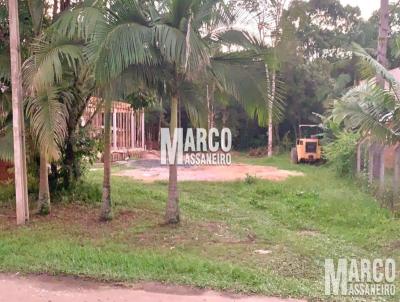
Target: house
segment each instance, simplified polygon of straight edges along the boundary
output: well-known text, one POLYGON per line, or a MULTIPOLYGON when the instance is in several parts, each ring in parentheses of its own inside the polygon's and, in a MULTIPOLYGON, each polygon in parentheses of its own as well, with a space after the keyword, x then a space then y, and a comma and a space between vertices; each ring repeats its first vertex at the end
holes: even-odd
MULTIPOLYGON (((111 121, 111 149, 112 161, 124 160, 146 149, 145 140, 145 115, 144 110, 134 110, 129 104, 121 102, 112 102, 111 121)), ((90 126, 90 130, 93 137, 98 136, 103 134, 104 124, 104 113, 100 104, 96 98, 92 98, 89 103, 82 117, 81 126, 90 126)), ((12 164, 8 162, 0 161, 0 182, 5 182, 10 181, 13 177, 11 170, 13 166, 12 164)))
MULTIPOLYGON (((144 110, 134 110, 131 105, 123 102, 114 101, 112 104, 111 115, 111 152, 113 161, 122 160, 130 157, 136 153, 140 152, 146 149, 145 138, 145 115, 144 110)), ((103 134, 104 128, 104 112, 102 108, 102 105, 97 98, 93 97, 89 103, 82 118, 82 126, 86 126, 90 122, 90 130, 93 136, 98 136, 103 134)))

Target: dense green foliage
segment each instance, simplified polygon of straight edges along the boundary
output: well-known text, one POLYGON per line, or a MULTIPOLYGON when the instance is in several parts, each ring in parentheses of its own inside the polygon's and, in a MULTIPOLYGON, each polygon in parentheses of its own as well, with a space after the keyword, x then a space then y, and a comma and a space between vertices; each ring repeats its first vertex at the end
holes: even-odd
POLYGON ((332 166, 339 176, 353 176, 356 170, 356 150, 360 135, 357 133, 343 131, 339 133, 337 137, 330 143, 324 147, 324 155, 328 161, 328 163, 332 166))

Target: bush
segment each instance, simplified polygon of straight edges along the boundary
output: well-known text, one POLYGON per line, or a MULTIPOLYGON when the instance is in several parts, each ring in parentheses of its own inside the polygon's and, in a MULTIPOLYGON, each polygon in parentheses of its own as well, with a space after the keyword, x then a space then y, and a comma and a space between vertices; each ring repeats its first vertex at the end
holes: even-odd
POLYGON ((328 164, 332 166, 335 170, 339 176, 353 176, 355 171, 356 163, 356 149, 357 143, 359 139, 359 134, 350 132, 341 132, 337 135, 336 139, 324 147, 324 157, 328 160, 328 164))
POLYGON ((92 204, 96 203, 101 202, 102 194, 101 188, 96 184, 91 183, 87 182, 80 180, 82 181, 75 182, 74 187, 69 190, 64 189, 56 193, 54 197, 54 201, 59 201, 68 203, 73 202, 73 203, 92 204))
POLYGON ((13 202, 15 199, 15 191, 14 186, 12 183, 6 184, 0 183, 0 204, 2 203, 13 202))

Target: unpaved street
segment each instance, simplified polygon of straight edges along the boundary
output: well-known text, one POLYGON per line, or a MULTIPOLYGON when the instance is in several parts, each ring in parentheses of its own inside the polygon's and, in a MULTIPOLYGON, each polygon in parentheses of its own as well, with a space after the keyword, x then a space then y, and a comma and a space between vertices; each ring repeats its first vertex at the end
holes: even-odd
POLYGON ((110 285, 66 277, 32 276, 20 276, 5 274, 0 274, 0 301, 9 302, 19 302, 23 301, 32 302, 133 302, 231 302, 235 301, 246 302, 295 302, 301 300, 284 299, 252 296, 222 295, 215 292, 194 289, 176 286, 168 286, 152 283, 143 284, 130 287, 118 285, 110 285))

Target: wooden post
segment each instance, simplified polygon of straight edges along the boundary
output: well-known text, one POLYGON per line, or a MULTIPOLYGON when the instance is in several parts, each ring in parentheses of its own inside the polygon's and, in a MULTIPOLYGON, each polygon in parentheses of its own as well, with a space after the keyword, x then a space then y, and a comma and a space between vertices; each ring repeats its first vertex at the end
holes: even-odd
POLYGON ((386 146, 375 143, 370 144, 369 155, 369 183, 372 184, 376 178, 379 182, 378 194, 380 194, 380 195, 384 193, 385 177, 385 168, 384 155, 385 147, 386 146))
POLYGON ((136 133, 136 131, 135 116, 135 112, 132 112, 131 127, 132 144, 131 145, 132 149, 136 148, 135 147, 136 133))
POLYGON ((369 160, 368 171, 368 175, 369 183, 372 184, 374 179, 374 163, 375 147, 376 147, 375 143, 371 143, 369 147, 369 160))
POLYGON ((18 4, 18 0, 9 0, 9 19, 10 41, 11 73, 12 95, 13 129, 14 155, 15 182, 16 200, 16 208, 17 224, 20 225, 29 220, 29 213, 27 187, 27 173, 26 162, 25 139, 24 119, 23 108, 23 95, 22 86, 21 65, 20 42, 18 4))
POLYGON ((362 149, 361 151, 362 143, 364 141, 361 141, 357 146, 357 174, 358 176, 361 172, 361 155, 362 149))
POLYGON ((142 143, 141 145, 142 149, 145 149, 145 116, 144 109, 142 109, 141 116, 141 127, 142 139, 142 143))
POLYGON ((385 146, 383 145, 379 145, 377 152, 379 168, 379 194, 382 195, 384 194, 385 186, 385 146))
MULTIPOLYGON (((366 159, 362 157, 364 152, 363 147, 365 144, 369 139, 369 137, 365 137, 358 143, 357 148, 357 163, 356 161, 357 167, 357 172, 358 176, 365 168, 366 164, 366 159)), ((364 156, 365 158, 365 153, 364 156)))
POLYGON ((126 150, 128 146, 127 133, 128 128, 127 117, 127 113, 125 112, 123 113, 124 119, 124 149, 126 150))
POLYGON ((117 114, 115 108, 113 108, 113 132, 112 130, 113 134, 113 149, 116 150, 117 148, 117 114))
POLYGON ((399 192, 400 170, 400 145, 396 145, 398 146, 395 149, 395 158, 394 167, 393 186, 393 192, 392 209, 394 209, 395 205, 399 200, 399 192))

